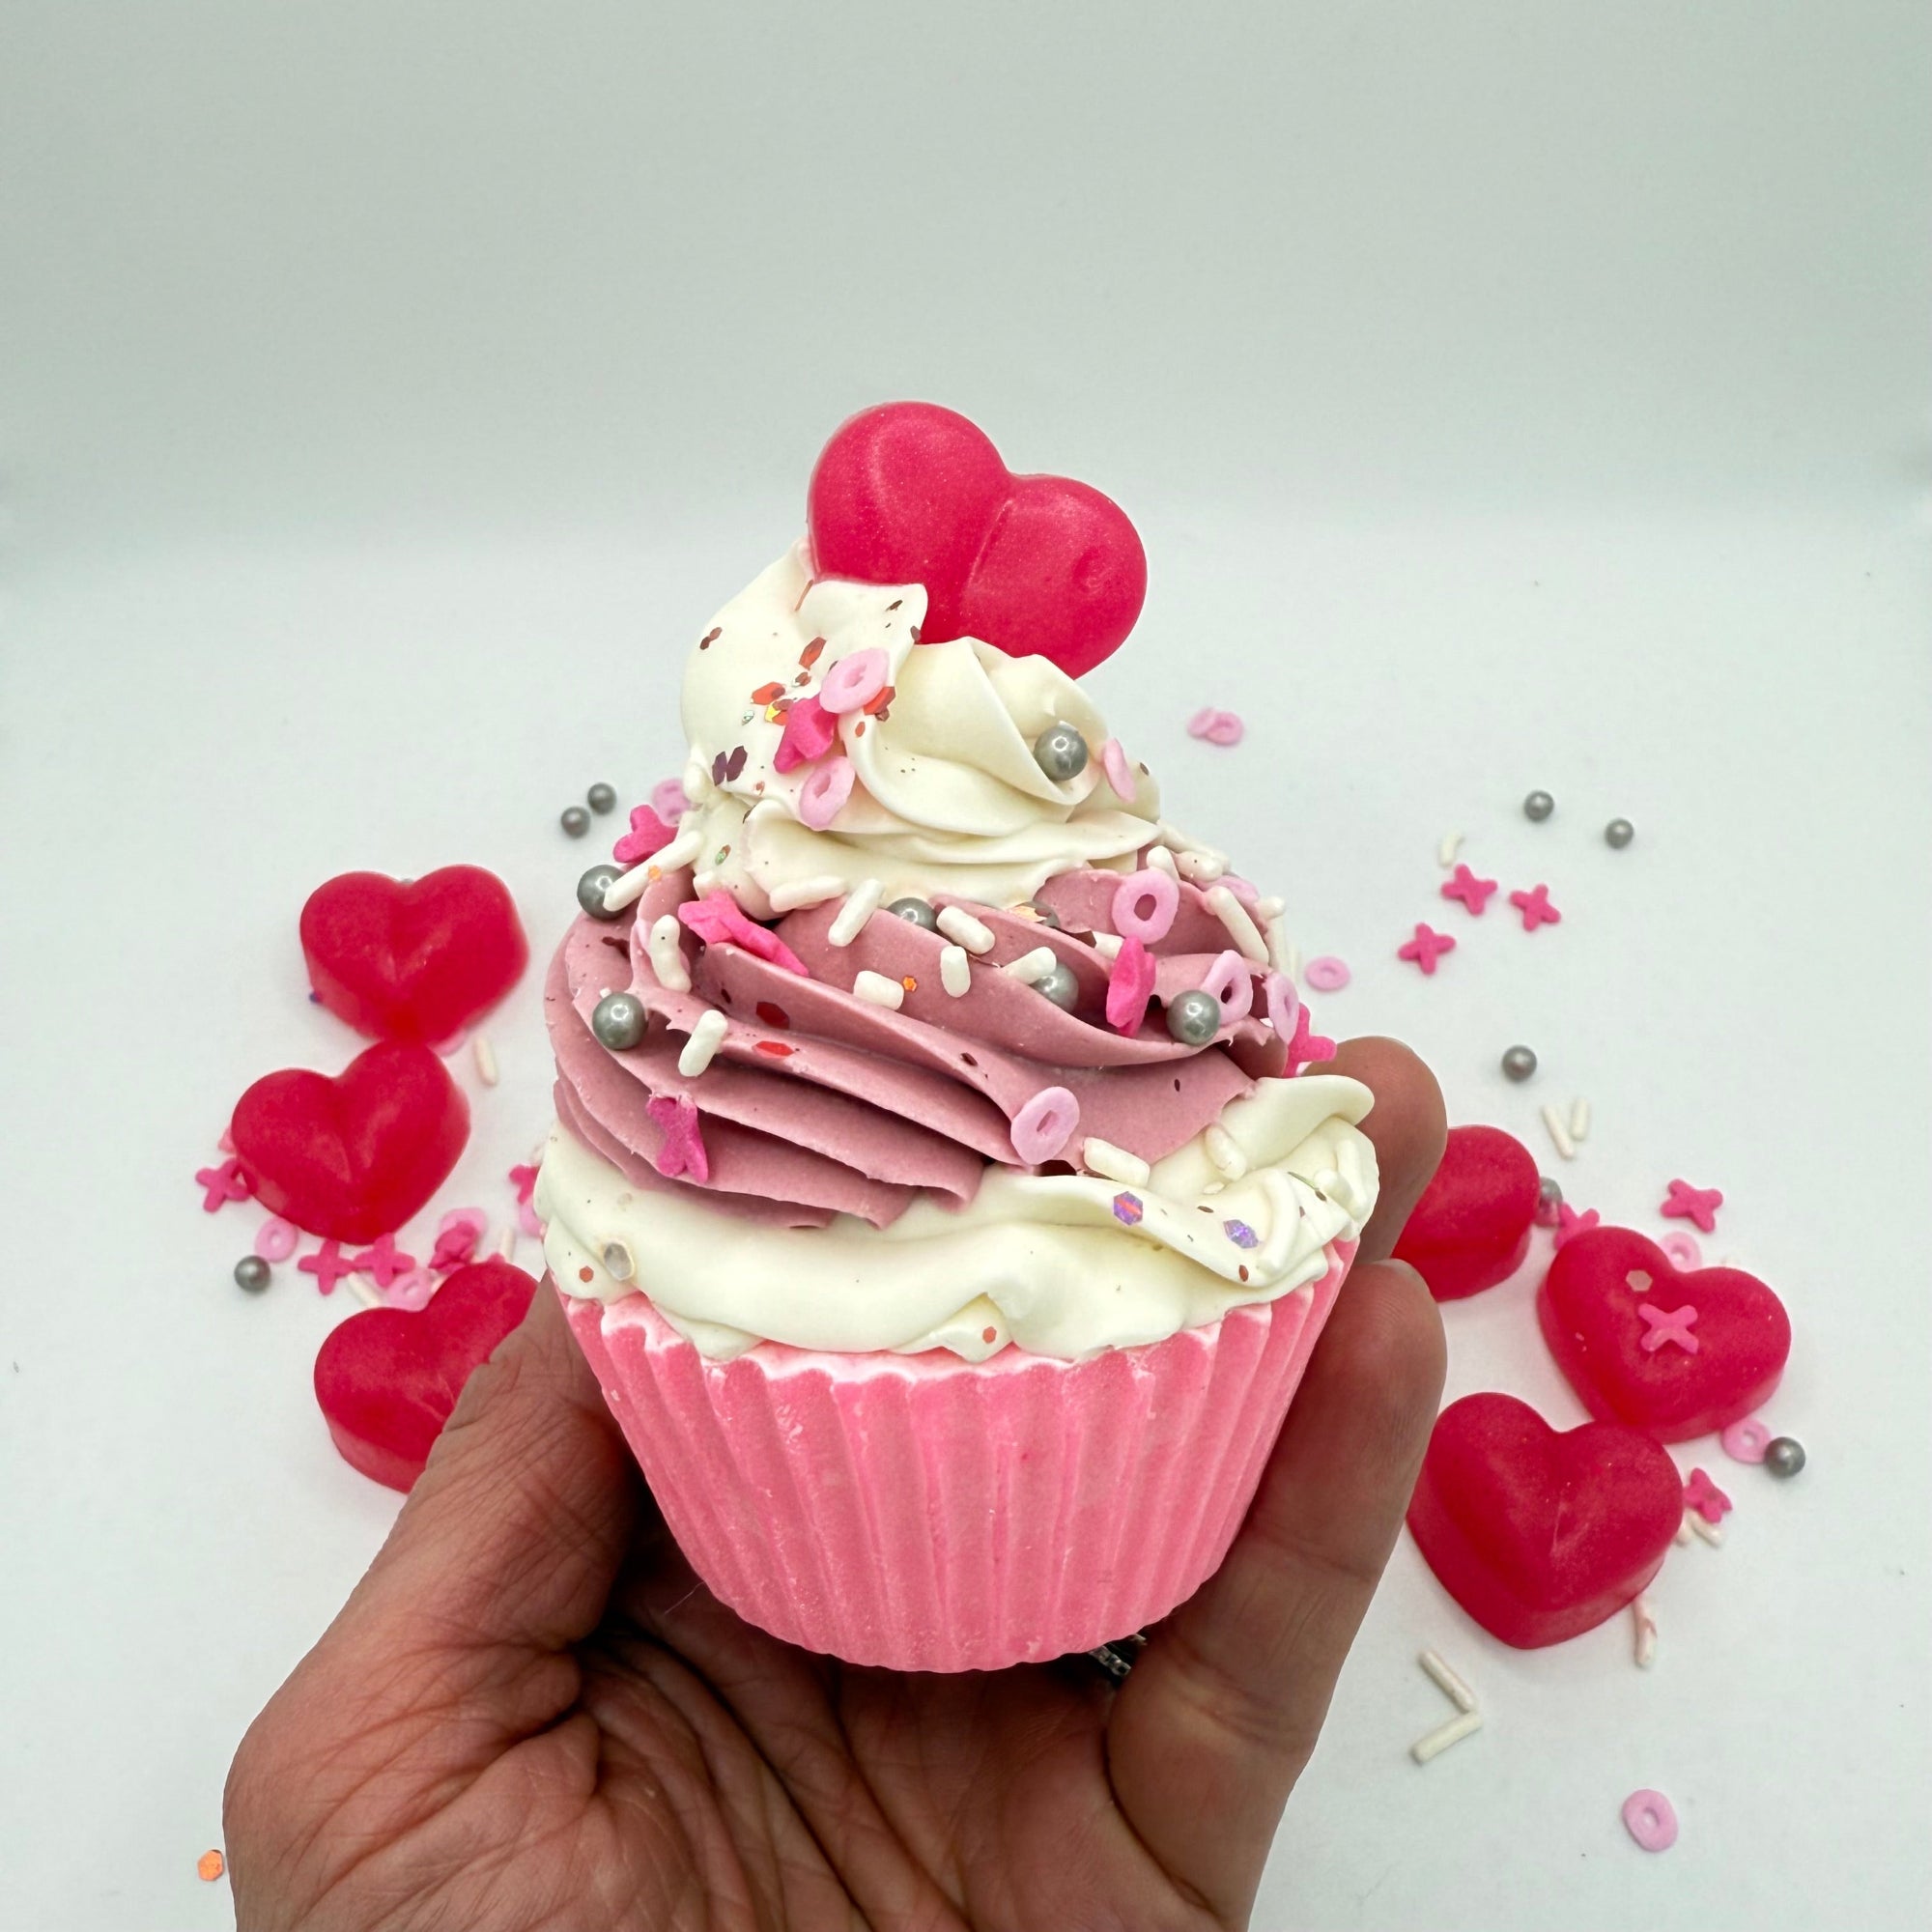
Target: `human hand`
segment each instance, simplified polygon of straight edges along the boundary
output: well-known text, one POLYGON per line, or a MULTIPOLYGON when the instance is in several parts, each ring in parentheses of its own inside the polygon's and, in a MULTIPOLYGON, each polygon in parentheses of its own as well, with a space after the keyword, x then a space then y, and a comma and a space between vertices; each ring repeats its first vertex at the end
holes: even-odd
POLYGON ((1160 1626, 1118 1690, 1087 1660, 951 1677, 848 1667, 791 1648, 741 1621, 697 1581, 667 1532, 550 1292, 470 1383, 385 1545, 335 1621, 248 1730, 227 1780, 225 1834, 241 1932, 588 1932, 761 1926, 1207 1932, 1244 1924, 1283 1805, 1315 1745, 1341 1666, 1394 1542, 1435 1412, 1444 1361, 1435 1306, 1416 1274, 1385 1257, 1442 1150, 1442 1104, 1426 1067, 1394 1042, 1367 1038, 1345 1044, 1332 1065, 1372 1087, 1381 1200, 1297 1393, 1244 1526, 1218 1574, 1160 1626))

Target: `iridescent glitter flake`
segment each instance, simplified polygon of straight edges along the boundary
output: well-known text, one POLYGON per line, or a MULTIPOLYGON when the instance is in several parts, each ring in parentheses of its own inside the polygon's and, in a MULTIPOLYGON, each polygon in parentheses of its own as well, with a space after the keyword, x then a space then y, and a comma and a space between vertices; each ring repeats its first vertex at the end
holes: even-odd
POLYGON ((1243 1250, 1251 1250, 1259 1246, 1259 1236, 1246 1223, 1237 1219, 1229 1219, 1223 1222, 1224 1233, 1233 1243, 1243 1250))
POLYGON ((1130 1227, 1140 1225, 1144 1215, 1144 1205, 1139 1196, 1123 1190, 1113 1198, 1112 1207, 1116 1218, 1124 1225, 1130 1227))

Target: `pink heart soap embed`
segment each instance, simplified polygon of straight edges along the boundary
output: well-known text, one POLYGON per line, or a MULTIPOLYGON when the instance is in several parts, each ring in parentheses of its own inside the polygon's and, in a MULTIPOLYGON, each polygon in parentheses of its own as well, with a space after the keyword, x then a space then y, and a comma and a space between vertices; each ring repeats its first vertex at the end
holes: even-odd
POLYGON ((925 643, 972 636, 1013 656, 1042 655, 1074 677, 1101 663, 1128 636, 1146 596, 1146 562, 1139 537, 1122 511, 1099 491, 1064 477, 1010 474, 988 438, 965 417, 933 404, 906 402, 877 406, 847 420, 821 452, 808 490, 808 523, 816 574, 875 583, 923 585, 929 602, 920 634, 925 643))
POLYGON ((1756 1410, 1777 1387, 1790 1350, 1789 1318, 1776 1293, 1756 1277, 1730 1267, 1678 1270, 1660 1247, 1636 1231, 1600 1226, 1568 1240, 1558 1251, 1538 1294, 1538 1313, 1545 1339, 1561 1369, 1592 1414, 1645 1430, 1662 1442, 1683 1441, 1718 1431, 1756 1410))
POLYGON ((1395 1243, 1394 1255, 1418 1269, 1437 1301, 1468 1296, 1507 1279, 1524 1260, 1540 1194, 1540 1180, 1534 1158, 1512 1135, 1490 1125, 1468 1125, 1450 1129, 1440 1164, 1395 1243))
POLYGON ((1647 1435, 1613 1424, 1592 1423, 1560 1435, 1528 1406, 1508 1395, 1486 1393, 1463 1397, 1438 1416, 1409 1507, 1407 1523, 1432 1570, 1464 1610, 1493 1635, 1517 1648, 1539 1648, 1573 1637, 1602 1623, 1629 1604, 1657 1575, 1683 1516, 1683 1486, 1670 1456, 1647 1435))
POLYGON ((339 1452, 358 1472, 407 1493, 421 1471, 468 1379, 525 1317, 536 1287, 533 1278, 498 1258, 454 1270, 421 1312, 376 1308, 355 1315, 330 1331, 318 1354, 313 1377, 317 1399, 339 1452))

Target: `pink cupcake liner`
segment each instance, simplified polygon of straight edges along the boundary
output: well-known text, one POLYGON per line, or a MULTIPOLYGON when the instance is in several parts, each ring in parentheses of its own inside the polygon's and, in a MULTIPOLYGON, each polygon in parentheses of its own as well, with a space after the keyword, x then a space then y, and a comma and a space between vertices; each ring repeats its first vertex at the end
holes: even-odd
POLYGON ((565 1296, 569 1321, 682 1549, 713 1593, 747 1620, 789 1642, 857 1663, 932 1671, 1000 1668, 1093 1648, 1162 1618, 1215 1572, 1232 1543, 1354 1249, 1339 1245, 1322 1279, 1275 1302, 1236 1309, 1213 1324, 1072 1364, 1009 1349, 977 1366, 946 1353, 841 1355, 765 1343, 729 1362, 708 1361, 637 1293, 609 1305, 565 1296))

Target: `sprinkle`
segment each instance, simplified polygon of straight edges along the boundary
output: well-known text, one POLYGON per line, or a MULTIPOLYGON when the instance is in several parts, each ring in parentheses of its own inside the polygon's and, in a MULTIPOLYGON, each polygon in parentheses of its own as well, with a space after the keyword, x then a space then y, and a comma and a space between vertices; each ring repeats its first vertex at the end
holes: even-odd
POLYGON ((832 899, 844 891, 844 880, 832 875, 822 875, 780 886, 768 895, 774 912, 783 913, 814 906, 832 899))
POLYGON ((1708 1235, 1715 1232, 1716 1210, 1723 1204, 1724 1197, 1719 1189, 1697 1189, 1682 1179, 1672 1179, 1667 1184, 1667 1195, 1659 1211, 1665 1218, 1690 1219, 1700 1231, 1708 1235))
POLYGON ((1685 1484, 1685 1505, 1708 1522, 1716 1524, 1734 1507, 1730 1498, 1718 1487, 1701 1467, 1695 1467, 1685 1484))
POLYGON ((1238 881, 1231 873, 1226 879, 1231 889, 1246 899, 1256 917, 1264 922, 1280 918, 1285 911, 1286 900, 1276 895, 1254 895, 1251 899, 1242 891, 1242 885, 1246 882, 1238 881))
POLYGON ((1705 1519, 1702 1515, 1693 1512, 1688 1514, 1685 1520, 1694 1534, 1712 1548, 1720 1548, 1723 1541, 1723 1533, 1720 1527, 1705 1519))
POLYGON ((478 1074, 484 1085, 493 1088, 497 1085, 499 1076, 497 1065, 491 1042, 485 1035, 479 1033, 472 1038, 472 1051, 478 1074))
POLYGON ((1444 836, 1438 844, 1437 863, 1442 868, 1447 869, 1454 865, 1464 836, 1459 832, 1453 832, 1444 836))
POLYGON ((1754 1417, 1730 1424, 1720 1434, 1720 1443, 1726 1454, 1736 1461, 1748 1464, 1763 1463, 1772 1435, 1767 1425, 1754 1417))
POLYGON ((1011 1121, 1009 1131, 1015 1152, 1021 1164, 1036 1165, 1060 1155, 1079 1124, 1079 1105, 1073 1094, 1062 1087, 1049 1087, 1033 1094, 1011 1121))
POLYGON ((1268 946, 1248 911, 1236 895, 1223 885, 1213 885, 1205 895, 1208 908, 1216 915, 1244 957, 1263 966, 1272 964, 1268 946))
POLYGON ((225 1861, 222 1852, 217 1849, 210 1849, 202 1854, 196 1863, 197 1876, 202 1880, 211 1883, 221 1879, 225 1870, 225 1861))
POLYGON ((206 1212, 213 1213, 230 1201, 240 1201, 249 1198, 253 1190, 242 1170, 239 1159, 231 1158, 217 1166, 197 1170, 194 1176, 195 1182, 205 1190, 203 1208, 206 1212))
POLYGON ((1113 1030, 1129 1037, 1137 1034, 1145 1018, 1148 1003, 1153 993, 1157 972, 1151 955, 1138 937, 1130 937, 1122 941, 1111 964, 1105 1006, 1106 1020, 1113 1030))
POLYGON ((384 1304, 410 1312, 420 1312, 432 1299, 438 1285, 436 1272, 429 1266, 417 1266, 397 1278, 384 1293, 384 1304))
POLYGON ((1246 1223, 1238 1219, 1229 1218, 1222 1223, 1223 1231, 1229 1240, 1237 1247, 1245 1251, 1250 1251, 1259 1246, 1260 1240, 1254 1230, 1246 1223))
POLYGON ((1665 1311, 1650 1301, 1638 1305, 1636 1312, 1646 1328, 1639 1345, 1644 1353, 1654 1353, 1668 1344, 1675 1344, 1688 1354, 1699 1353, 1700 1343, 1690 1331, 1698 1318, 1698 1309, 1692 1304, 1684 1304, 1676 1309, 1665 1311))
POLYGON ((1287 939, 1283 923, 1279 918, 1270 918, 1266 924, 1266 937, 1271 960, 1275 967, 1292 979, 1299 978, 1301 971, 1301 960, 1298 947, 1287 939))
POLYGON ((384 1294, 373 1286, 355 1275, 346 1277, 352 1296, 365 1309, 381 1308, 388 1305, 384 1294))
POLYGON ((1443 1751, 1480 1729, 1483 1719, 1479 1711, 1469 1709, 1449 1719, 1411 1746, 1410 1753, 1417 1765, 1425 1765, 1443 1751))
POLYGON ((612 857, 618 864, 628 866, 652 858, 672 842, 676 835, 674 825, 667 822, 649 804, 633 808, 629 815, 629 831, 616 839, 612 849, 612 857))
POLYGON ((539 1174, 539 1163, 534 1161, 514 1166, 508 1172, 506 1178, 515 1192, 519 1206, 529 1203, 533 1197, 534 1186, 539 1174))
POLYGON ((1214 998, 1220 1009, 1221 1025, 1232 1025, 1247 1017, 1252 1008, 1254 977, 1251 967, 1237 952, 1230 950, 1215 955, 1200 984, 1200 988, 1214 998))
POLYGON ((942 948, 940 955, 940 971, 942 987, 947 994, 955 998, 964 996, 970 988, 971 980, 970 957, 964 948, 955 944, 948 944, 942 948))
POLYGON ((324 1240, 318 1251, 298 1261, 298 1270, 310 1273, 316 1277, 319 1292, 324 1295, 332 1294, 339 1279, 353 1275, 353 1265, 343 1255, 340 1243, 331 1238, 324 1240))
POLYGON ((253 1251, 260 1258, 274 1263, 284 1261, 294 1254, 299 1240, 299 1235, 294 1224, 280 1216, 270 1215, 258 1229, 254 1238, 253 1251))
POLYGON ((1574 1142, 1580 1144, 1587 1139, 1591 1122, 1591 1104, 1585 1096, 1578 1096, 1573 1100, 1569 1123, 1569 1132, 1574 1142))
POLYGON ((654 1096, 646 1104, 646 1115, 661 1130, 664 1138, 652 1161, 657 1172, 670 1179, 688 1173, 696 1182, 707 1182, 710 1177, 708 1154, 701 1135, 701 1118, 696 1104, 689 1094, 654 1096))
POLYGON ((1109 784, 1122 803, 1131 808, 1138 794, 1139 787, 1123 749, 1116 738, 1109 737, 1100 745, 1099 755, 1101 767, 1109 784))
POLYGON ((515 1224, 509 1224, 503 1228, 497 1244, 497 1255, 505 1262, 513 1262, 517 1250, 518 1233, 515 1224))
POLYGON ((1024 984, 1033 985, 1053 971, 1059 962, 1057 954, 1051 947, 1041 946, 1007 963, 999 970, 1024 984))
POLYGON ((822 759, 838 736, 838 721, 816 697, 802 697, 789 706, 784 716, 781 741, 773 756, 773 769, 782 776, 803 765, 822 759))
POLYGON ((666 779, 653 787, 649 801, 651 808, 661 819, 675 824, 690 808, 690 802, 680 781, 675 779, 666 779))
POLYGON ((1327 992, 1340 990, 1350 983, 1351 977, 1350 970, 1344 960, 1334 955, 1319 955, 1307 962, 1302 976, 1309 987, 1317 991, 1327 992))
POLYGON ((1281 972, 1271 972, 1264 978, 1264 995, 1266 1017, 1270 1028, 1286 1046, 1296 1037, 1301 1011, 1301 1004, 1292 980, 1281 972))
POLYGON ((1694 1270, 1702 1265, 1701 1249, 1695 1238, 1687 1232, 1679 1230, 1668 1233, 1661 1237, 1658 1245, 1679 1269, 1694 1270))
POLYGON ((347 1257, 351 1264, 357 1272, 370 1273, 379 1288, 386 1290, 397 1277, 409 1273, 417 1266, 413 1257, 399 1251, 392 1234, 384 1234, 378 1237, 366 1251, 347 1257))
POLYGON ((798 793, 795 808, 799 821, 809 829, 821 832, 828 829, 849 799, 855 781, 854 769, 849 759, 841 755, 829 758, 814 767, 798 793))
POLYGON ((1561 913, 1548 902, 1547 886, 1540 884, 1528 892, 1519 891, 1510 893, 1510 901, 1521 913, 1523 931, 1532 932, 1541 924, 1560 923, 1561 913))
POLYGON ((1177 870, 1181 878, 1199 884, 1211 883, 1223 877, 1227 868, 1222 862, 1207 854, 1193 851, 1182 851, 1176 858, 1177 870))
POLYGON ((615 913, 635 902, 659 878, 687 865, 698 856, 702 841, 696 826, 682 832, 668 845, 650 859, 622 873, 606 888, 604 903, 607 911, 615 913))
POLYGON ((1572 1208, 1568 1202, 1559 1202, 1557 1208, 1557 1222, 1553 1239, 1553 1248, 1559 1250, 1571 1239, 1597 1227, 1600 1222, 1599 1210, 1592 1208, 1579 1211, 1572 1208))
POLYGON ((1122 936, 1118 933, 1094 932, 1090 935, 1090 942, 1099 955, 1110 962, 1118 956, 1124 943, 1122 936))
POLYGON ((1139 1197, 1130 1192, 1123 1191, 1113 1197, 1112 1209, 1115 1216, 1122 1225, 1130 1227, 1139 1225, 1144 1218, 1144 1205, 1139 1197))
POLYGON ((1149 867, 1163 871, 1171 878, 1179 880, 1178 865, 1174 853, 1163 844, 1157 843, 1150 846, 1146 855, 1146 863, 1149 867))
POLYGON ((1150 867, 1128 875, 1116 890, 1110 907, 1111 921, 1120 938, 1135 938, 1148 945, 1156 944, 1170 932, 1179 904, 1179 883, 1166 870, 1150 867))
POLYGON ((802 960, 772 930, 750 920, 726 892, 710 892, 702 899, 685 901, 676 908, 677 920, 708 945, 730 944, 802 978, 810 977, 802 960))
POLYGON ((1451 880, 1441 885, 1440 895, 1446 899, 1460 899, 1471 916, 1482 916, 1489 898, 1498 888, 1498 880, 1477 878, 1467 866, 1459 864, 1451 880))
POLYGON ((1452 936, 1437 933, 1425 923, 1415 924, 1412 938, 1397 949, 1398 958, 1417 964, 1426 977, 1434 977, 1439 955, 1455 949, 1457 942, 1452 936))
POLYGON ((850 653, 832 667, 822 682, 820 701, 825 711, 836 716, 860 710, 886 689, 891 668, 887 653, 878 647, 867 647, 850 653))
POLYGON ((980 955, 991 951, 995 943, 994 936, 987 926, 959 905, 949 905, 938 912, 936 919, 937 929, 947 938, 964 947, 970 952, 980 955))
POLYGON ((1208 1159, 1218 1173, 1227 1180, 1238 1179, 1248 1172, 1249 1164, 1245 1153, 1230 1133, 1219 1122, 1210 1122, 1204 1131, 1203 1145, 1208 1159))
POLYGON ((680 944, 682 925, 675 913, 665 913, 654 922, 648 934, 647 950, 653 973, 660 984, 668 990, 679 993, 690 992, 692 983, 680 944))
POLYGON ((728 1023, 724 1014, 720 1009, 707 1008, 693 1025, 677 1063, 679 1074, 687 1078, 696 1078, 706 1071, 725 1035, 728 1023))
POLYGON ((1639 1789, 1627 1798, 1622 1808, 1623 1821, 1632 1837, 1645 1851, 1655 1853, 1665 1851, 1675 1843, 1678 1835, 1678 1822, 1669 1799, 1655 1790, 1639 1789))
POLYGON ((869 970, 861 970, 856 976, 851 990, 858 999, 896 1011, 902 1005, 906 992, 899 980, 869 970))
POLYGON ((1177 854, 1185 851, 1196 852, 1216 860, 1226 868, 1232 862, 1229 854, 1198 838, 1192 837, 1162 818, 1156 822, 1156 834, 1158 842, 1177 854))
POLYGON ((1541 1109, 1541 1117, 1555 1149, 1561 1158, 1567 1161, 1576 1158, 1576 1148, 1563 1118, 1553 1103, 1548 1103, 1541 1109))
POLYGON ((1648 1669, 1654 1662, 1658 1629, 1652 1605, 1647 1595, 1640 1593, 1634 1599, 1631 1606, 1634 1620, 1634 1659, 1638 1667, 1648 1669))
POLYGON ((866 878, 851 892, 828 928, 827 939, 832 946, 842 949, 853 942, 882 899, 883 884, 878 878, 866 878))
POLYGON ((1687 1513, 1680 1520, 1679 1524, 1673 1535, 1673 1542, 1679 1546, 1687 1546, 1692 1542, 1693 1538, 1690 1526, 1691 1520, 1687 1513))
POLYGON ((1239 743, 1244 735, 1244 724, 1237 714, 1206 706, 1191 718, 1186 727, 1188 735, 1222 747, 1231 747, 1239 743))
POLYGON ((1151 1166, 1144 1159, 1096 1136, 1088 1136, 1082 1145, 1081 1163, 1090 1172, 1103 1179, 1114 1180, 1127 1186, 1145 1186, 1151 1179, 1151 1166))
POLYGON ((1473 1692, 1463 1679, 1432 1649, 1426 1649, 1420 1655, 1418 1661, 1422 1668, 1452 1701, 1459 1711, 1466 1713, 1477 1709, 1477 1701, 1473 1692))

